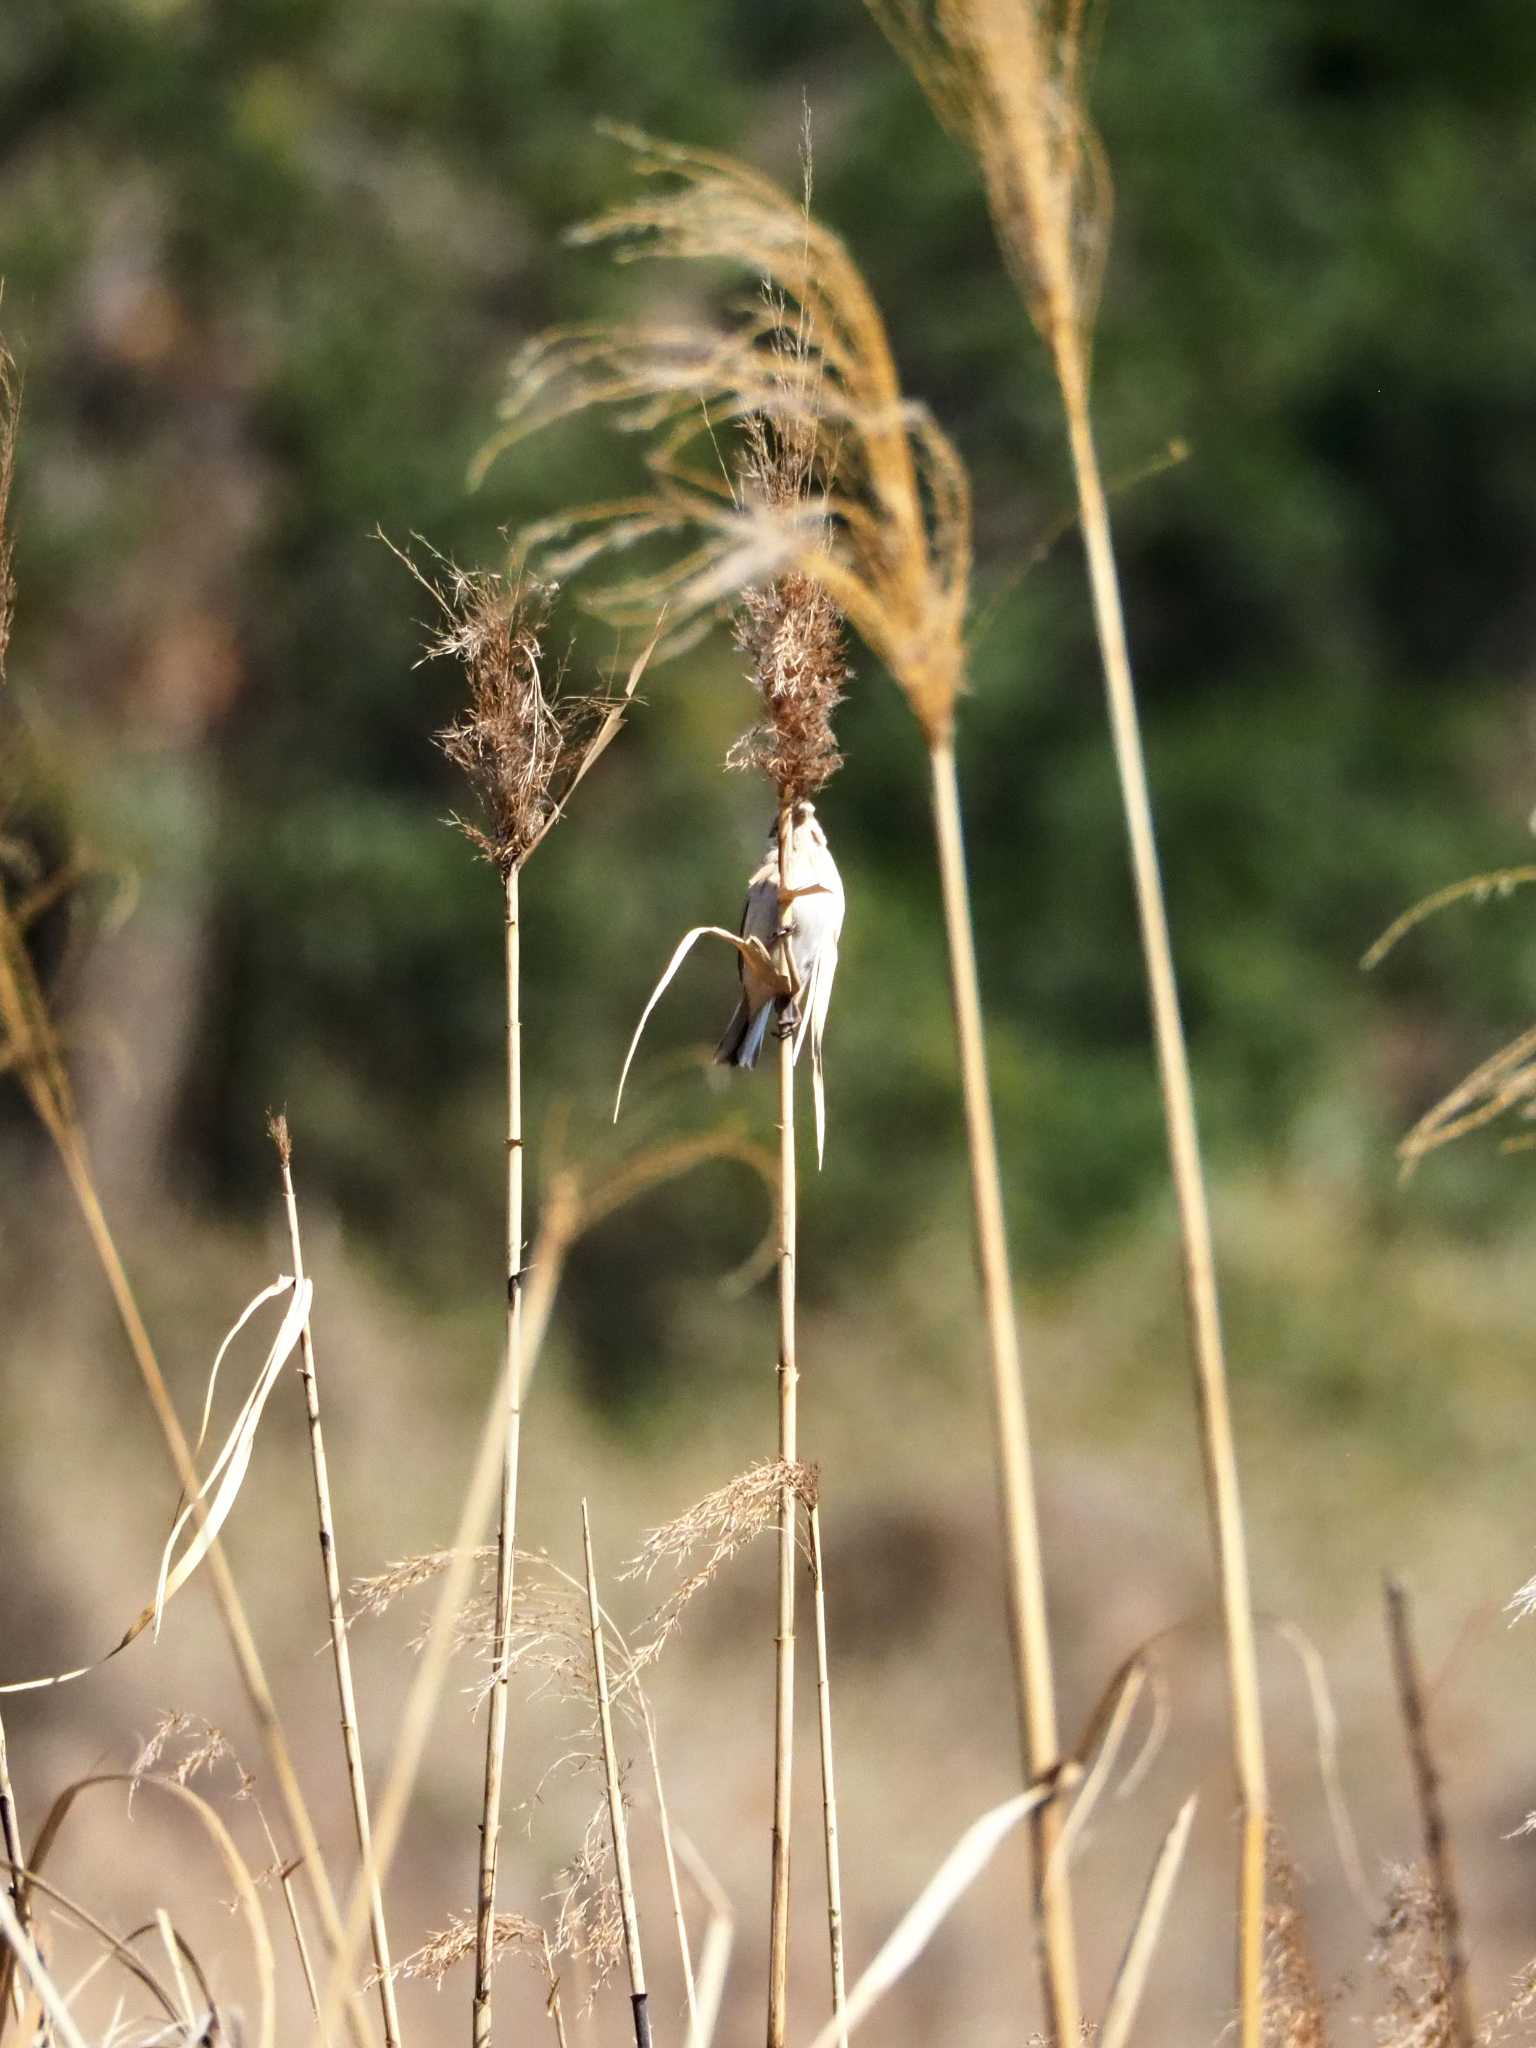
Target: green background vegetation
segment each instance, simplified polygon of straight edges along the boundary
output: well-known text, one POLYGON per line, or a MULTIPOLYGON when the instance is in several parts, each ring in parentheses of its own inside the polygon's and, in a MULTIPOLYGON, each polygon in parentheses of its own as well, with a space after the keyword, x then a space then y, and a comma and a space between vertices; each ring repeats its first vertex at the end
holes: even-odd
MULTIPOLYGON (((456 796, 427 736, 453 707, 454 676, 414 669, 421 601, 368 530, 421 531, 468 562, 496 561, 499 528, 625 486, 632 451, 586 422, 518 449, 473 497, 463 483, 514 344, 546 323, 737 284, 611 268, 560 233, 623 189, 624 154, 593 131, 599 114, 742 152, 791 180, 802 88, 817 121, 817 207, 844 232, 884 303, 909 389, 929 400, 975 469, 979 563, 974 682, 961 748, 1018 1261, 1044 1281, 1095 1255, 1161 1194, 1163 1165, 1134 925, 1077 545, 1070 529, 1036 560, 1070 504, 1052 387, 1000 267, 972 170, 857 7, 684 4, 52 4, 12 8, 0 61, 0 246, 5 325, 27 369, 13 701, 33 723, 67 823, 137 877, 149 919, 193 901, 208 960, 175 1099, 174 1171, 184 1195, 239 1211, 268 1194, 260 1110, 287 1102, 309 1185, 428 1300, 460 1290, 494 1253, 499 969, 490 879, 439 821, 456 796)), ((1532 491, 1536 24, 1525 10, 1258 4, 1119 8, 1105 33, 1094 98, 1117 179, 1117 219, 1096 364, 1107 469, 1133 477, 1181 439, 1189 459, 1118 494, 1116 516, 1204 1125, 1216 1169, 1260 1163, 1347 1184, 1385 1238, 1411 1214, 1474 1233, 1529 1221, 1528 1175, 1482 1151, 1439 1163, 1403 1198, 1393 1188, 1393 1135, 1531 1006, 1524 904, 1445 918, 1371 984, 1355 968, 1362 946, 1407 900, 1448 878, 1520 857, 1535 780, 1528 705, 1536 499, 1532 491)), ((824 806, 851 889, 848 943, 831 1047, 833 1136, 805 1281, 822 1292, 918 1258, 962 1203, 949 1034, 923 837, 922 757, 895 692, 858 652, 842 776, 824 806)), ((642 995, 682 927, 732 916, 766 806, 718 765, 750 706, 721 634, 647 683, 647 706, 531 880, 528 1022, 537 1098, 570 1094, 596 1118, 642 995)), ((758 1198, 702 1185, 609 1232, 583 1265, 575 1313, 587 1375, 637 1394, 663 1368, 659 1344, 613 1346, 616 1326, 663 1337, 675 1286, 734 1257, 758 1198)), ((720 962, 692 969, 660 1035, 709 1037, 730 999, 720 962)), ((612 659, 611 635, 571 610, 576 676, 612 659)), ((678 1088, 673 1117, 716 1115, 715 1098, 678 1088)))

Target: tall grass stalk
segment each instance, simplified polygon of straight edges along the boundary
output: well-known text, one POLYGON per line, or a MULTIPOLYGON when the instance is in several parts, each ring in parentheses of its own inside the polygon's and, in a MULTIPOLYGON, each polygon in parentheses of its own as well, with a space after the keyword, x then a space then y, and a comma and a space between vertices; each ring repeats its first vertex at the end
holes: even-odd
MULTIPOLYGON (((312 1326, 307 1317, 300 1338, 300 1371, 305 1397, 322 1564, 339 1707, 344 1759, 358 1845, 362 1880, 369 1889, 369 1924, 386 2048, 399 2048, 401 2036, 382 1893, 374 1865, 371 1824, 333 1510, 322 1426, 312 1326)), ((295 1284, 303 1282, 304 1267, 292 1163, 292 1143, 286 1116, 272 1120, 271 1133, 277 1149, 295 1284)), ((312 1977, 295 1914, 293 1922, 312 2002, 314 1998, 312 1977)))
POLYGON ((582 1499, 583 1552, 595 1685, 616 1881, 619 1894, 636 2048, 651 2048, 651 2029, 628 1840, 628 1828, 613 1727, 610 1689, 607 1674, 603 1616, 597 1587, 588 1503, 582 1499))
POLYGON ((472 2039, 475 2048, 490 2048, 492 2019, 491 1984, 501 1804, 510 1686, 507 1652, 514 1590, 516 1523, 522 1410, 523 1218, 524 1182, 520 982, 521 962, 519 867, 513 862, 504 872, 504 961, 506 1016, 505 1260, 506 1264, 505 1357, 509 1361, 498 1535, 493 1677, 488 1707, 478 1893, 472 2039))
MULTIPOLYGON (((787 2030, 795 1653, 795 1594, 798 1500, 795 1488, 786 1480, 780 1489, 778 1512, 778 1576, 775 1651, 775 1720, 767 2048, 783 2048, 787 2030)), ((784 1024, 778 1040, 779 1135, 777 1283, 778 1319, 778 1457, 786 1472, 794 1468, 798 1455, 796 1308, 797 1194, 794 1109, 795 1034, 784 1024)), ((778 819, 779 891, 782 904, 790 903, 791 805, 782 801, 778 819)), ((779 965, 791 985, 794 978, 787 937, 779 943, 779 965)))
MULTIPOLYGON (((841 1867, 834 1760, 825 1578, 819 1502, 813 1499, 808 1510, 809 1540, 814 1602, 818 1707, 831 1990, 834 2017, 842 2014, 846 2005, 846 1987, 841 1867)), ((838 2035, 838 2048, 846 2048, 847 2032, 838 2035)))
POLYGON ((1088 408, 1086 370, 1080 349, 1067 346, 1061 373, 1116 760, 1128 833, 1182 1247, 1184 1284, 1212 1540, 1220 1589, 1227 1657, 1234 1763, 1241 1805, 1238 1978, 1243 2048, 1260 2048, 1268 1794, 1249 1567, 1229 1395, 1207 1191, 1108 514, 1088 408))
MULTIPOLYGON (((944 733, 929 744, 934 832, 940 876, 967 1135, 974 1224, 993 1385, 1000 1489, 1005 1523, 1008 1606, 1026 1776, 1037 1781, 1053 1770, 1060 1756, 1042 1557, 995 1130, 985 1053, 982 1011, 967 880, 953 737, 944 733)), ((1058 2044, 1075 2043, 1081 2030, 1075 1940, 1065 1859, 1054 1854, 1062 1825, 1059 1806, 1048 1801, 1031 1815, 1036 1888, 1046 1958, 1045 1989, 1058 2044)))

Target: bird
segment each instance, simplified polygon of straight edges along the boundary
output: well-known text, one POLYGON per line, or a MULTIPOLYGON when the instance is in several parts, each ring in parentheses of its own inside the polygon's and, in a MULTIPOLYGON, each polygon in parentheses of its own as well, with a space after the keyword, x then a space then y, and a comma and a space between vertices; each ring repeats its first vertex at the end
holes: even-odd
POLYGON ((741 996, 715 1054, 716 1063, 741 1068, 755 1067, 771 1021, 780 1020, 785 1031, 793 1032, 796 1061, 809 1031, 819 1080, 822 1042, 845 913, 844 887, 813 804, 801 799, 790 807, 788 851, 781 876, 778 818, 770 831, 764 859, 749 881, 739 932, 744 940, 756 940, 775 958, 781 937, 786 943, 793 993, 787 996, 748 953, 740 956, 741 996))

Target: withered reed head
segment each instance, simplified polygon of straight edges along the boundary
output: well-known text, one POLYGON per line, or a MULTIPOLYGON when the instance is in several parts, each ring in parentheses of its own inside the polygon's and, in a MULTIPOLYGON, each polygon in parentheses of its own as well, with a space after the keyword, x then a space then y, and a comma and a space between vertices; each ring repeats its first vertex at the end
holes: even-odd
POLYGON ((278 1154, 281 1165, 286 1168, 292 1164, 292 1140, 286 1112, 269 1112, 266 1125, 267 1134, 278 1154))
MULTIPOLYGON (((586 593, 590 607, 619 624, 648 621, 665 604, 675 644, 691 626, 719 614, 747 586, 763 587, 794 570, 810 578, 888 667, 931 742, 948 733, 963 680, 971 555, 971 486, 957 451, 923 407, 904 396, 880 310, 845 244, 797 199, 731 158, 619 131, 652 190, 576 232, 573 240, 611 243, 620 261, 646 256, 724 261, 767 281, 768 290, 718 333, 694 326, 586 326, 553 330, 531 341, 514 364, 499 431, 479 458, 478 470, 528 434, 592 406, 614 406, 619 427, 649 436, 650 489, 638 497, 578 507, 520 536, 554 576, 573 574, 603 557, 651 542, 682 546, 662 568, 586 593), (750 430, 763 419, 804 470, 805 488, 774 504, 738 491, 736 477, 719 473, 716 430, 750 430)), ((768 619, 752 636, 772 643, 777 622, 768 619)))
POLYGON ((1085 91, 1091 41, 1086 0, 865 0, 871 13, 912 70, 947 128, 974 151, 981 168, 998 238, 1017 287, 1061 374, 1077 381, 1084 371, 1108 243, 1112 193, 1104 155, 1086 113, 1085 91))
MULTIPOLYGON (((734 620, 735 643, 750 663, 749 678, 764 707, 762 721, 735 743, 726 759, 729 768, 760 771, 775 785, 782 806, 814 795, 843 764, 831 720, 848 674, 840 614, 822 584, 803 568, 792 567, 770 582, 749 586, 743 593, 734 620)), ((741 475, 743 494, 776 512, 802 504, 815 483, 818 435, 792 418, 777 420, 758 413, 746 425, 746 453, 741 475)))
POLYGON ((433 599, 446 623, 428 641, 423 659, 452 658, 460 663, 467 681, 467 702, 460 714, 435 736, 438 746, 465 775, 478 801, 481 823, 454 814, 452 821, 503 875, 521 867, 560 817, 571 794, 616 734, 656 642, 655 637, 632 666, 623 688, 606 694, 578 694, 562 688, 562 672, 548 665, 544 641, 557 586, 521 576, 466 570, 429 548, 436 569, 430 574, 380 532, 378 536, 433 599))

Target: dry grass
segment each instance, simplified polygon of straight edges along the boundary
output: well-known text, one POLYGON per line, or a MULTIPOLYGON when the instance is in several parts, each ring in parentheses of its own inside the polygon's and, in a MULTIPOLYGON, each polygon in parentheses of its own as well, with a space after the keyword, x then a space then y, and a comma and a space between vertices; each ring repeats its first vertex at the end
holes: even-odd
MULTIPOLYGON (((220 1551, 211 1577, 296 1853, 288 1854, 258 1813, 273 1861, 256 1874, 207 1795, 250 1800, 254 1785, 221 1730, 189 1712, 164 1713, 129 1770, 72 1783, 48 1806, 23 1870, 23 1837, 0 1735, 0 2048, 13 2036, 79 2048, 88 1975, 73 1992, 49 1955, 66 1919, 161 2009, 149 2021, 118 2009, 104 2042, 278 2042, 267 1894, 282 1889, 315 2023, 305 2039, 336 2040, 337 2012, 356 2043, 372 2039, 353 1977, 366 1921, 387 2044, 401 2039, 394 1988, 440 1984, 473 1958, 472 2040, 490 2043, 492 1980, 510 1954, 540 1974, 561 2045, 626 1966, 637 2047, 648 2044, 650 2008, 630 1861, 635 1774, 620 1741, 644 1742, 671 1893, 693 2048, 708 2048, 731 1911, 706 1873, 709 1965, 696 1978, 646 1679, 696 1600, 777 1526, 769 2048, 787 2038, 795 1578, 803 1510, 815 1596, 833 2008, 819 2039, 831 2046, 894 1989, 1016 1827, 1031 1826, 1043 1991, 1053 2041, 1134 2039, 1138 2008, 1189 1836, 1194 1800, 1166 1832, 1106 2007, 1102 2030, 1080 2017, 1069 1868, 1113 1774, 1143 1670, 1138 1655, 1121 1670, 1076 1757, 1063 1759, 953 755, 970 573, 969 493, 963 466, 939 427, 903 394, 875 301, 840 239, 798 202, 724 157, 627 136, 649 195, 584 233, 620 253, 728 259, 768 287, 724 331, 570 328, 531 345, 515 374, 499 445, 592 402, 621 408, 622 423, 649 436, 653 489, 623 505, 589 507, 530 537, 558 574, 687 530, 695 545, 656 572, 594 593, 619 618, 649 618, 665 602, 678 634, 733 606, 759 722, 732 752, 773 784, 781 822, 841 766, 833 720, 846 683, 845 618, 893 672, 929 753, 990 1365, 1025 1789, 974 1819, 864 1973, 846 1986, 818 1472, 798 1454, 793 1050, 786 1032, 777 1175, 757 1147, 728 1132, 677 1141, 587 1178, 571 1163, 548 1174, 541 1230, 531 1262, 524 1239, 520 874, 616 731, 645 656, 622 693, 568 694, 544 650, 551 591, 533 577, 466 571, 401 555, 438 609, 428 653, 460 664, 462 713, 438 736, 466 778, 474 815, 455 820, 500 879, 507 985, 506 1351, 468 1477, 455 1539, 355 1582, 352 1621, 433 1587, 375 1836, 364 1781, 307 1317, 301 1351, 360 1870, 345 1922, 244 1608, 220 1551), (578 1232, 659 1181, 711 1157, 747 1161, 776 1188, 778 1447, 647 1536, 621 1578, 641 1584, 663 1573, 676 1581, 632 1633, 600 1603, 585 1505, 581 1578, 516 1543, 522 1404, 578 1232), (143 1928, 117 1937, 41 1873, 71 1814, 101 1791, 168 1802, 210 1848, 248 1939, 255 2018, 243 2023, 157 1899, 143 1928), (393 1963, 383 1932, 383 1892, 452 1654, 467 1658, 470 1708, 486 1710, 485 1772, 474 1914, 448 1911, 412 1953, 393 1963), (529 1743, 515 1751, 519 1802, 531 1811, 553 1773, 593 1774, 603 1791, 544 1902, 551 1923, 496 1906, 513 1685, 576 1716, 540 1775, 529 1743), (293 1878, 310 1887, 329 1953, 323 1995, 306 1949, 293 1878), (741 462, 717 476, 697 462, 700 441, 734 428, 741 462), (166 1979, 133 1952, 141 1934, 158 1932, 166 1979), (561 1971, 583 1981, 569 2019, 561 1971), (500 1476, 494 1545, 480 1544, 500 1476)), ((1244 1859, 1237 2025, 1248 2048, 1324 2048, 1341 2030, 1310 1950, 1300 1888, 1285 1848, 1269 1832, 1241 1518, 1207 1212, 1115 571, 1088 409, 1088 352, 1107 237, 1108 185, 1084 109, 1083 9, 1004 0, 873 0, 946 119, 977 151, 1002 245, 1062 385, 1122 776, 1182 1225, 1203 1442, 1226 1635, 1244 1859)), ((1426 1839, 1424 1869, 1393 1872, 1373 1956, 1380 2010, 1358 2014, 1384 2048, 1492 2048, 1536 2041, 1536 1967, 1475 2028, 1437 1772, 1404 1613, 1393 1640, 1426 1839)), ((27 943, 30 911, 48 877, 15 902, 0 871, 0 1052, 54 1142, 195 1515, 202 1501, 192 1456, 91 1178, 67 1057, 27 943)), ((1536 1034, 1482 1067, 1421 1126, 1413 1155, 1524 1103, 1536 1075, 1536 1034)), ((0 351, 0 669, 10 639, 12 545, 4 522, 15 454, 15 365, 0 351)), ((302 1279, 285 1124, 275 1130, 302 1279)), ((1479 878, 1460 893, 1512 886, 1536 870, 1479 878)))

